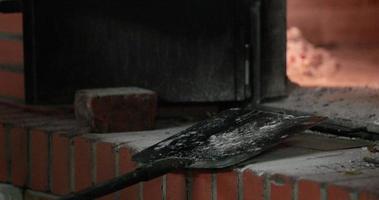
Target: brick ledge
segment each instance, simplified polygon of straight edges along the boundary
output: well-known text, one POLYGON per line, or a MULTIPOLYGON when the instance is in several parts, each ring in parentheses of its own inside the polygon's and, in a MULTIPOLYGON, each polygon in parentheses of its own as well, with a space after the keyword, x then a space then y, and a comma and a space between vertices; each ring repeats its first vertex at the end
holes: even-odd
MULTIPOLYGON (((137 164, 130 160, 133 153, 139 151, 186 127, 151 131, 122 133, 102 135, 90 134, 78 134, 77 131, 83 128, 70 116, 47 116, 15 108, 0 105, 0 181, 42 192, 60 195, 79 190, 134 169, 137 164)), ((379 154, 369 154, 366 149, 356 148, 354 149, 310 154, 297 157, 256 163, 235 170, 209 171, 191 171, 171 173, 159 178, 139 184, 101 199, 173 199, 177 200, 184 199, 229 199, 294 199, 379 199, 379 169, 361 162, 363 157, 369 156, 378 158, 379 154), (342 170, 350 166, 354 167, 355 171, 349 172, 342 170)))

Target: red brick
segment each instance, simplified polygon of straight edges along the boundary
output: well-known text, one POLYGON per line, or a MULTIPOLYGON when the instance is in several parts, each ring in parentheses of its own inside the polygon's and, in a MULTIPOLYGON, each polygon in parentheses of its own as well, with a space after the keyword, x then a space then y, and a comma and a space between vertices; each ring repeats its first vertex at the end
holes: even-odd
POLYGON ((270 181, 271 193, 270 191, 271 200, 292 200, 293 182, 290 178, 282 175, 274 175, 270 177, 270 181))
POLYGON ((7 144, 6 137, 7 139, 5 127, 4 128, 3 124, 0 124, 0 182, 7 182, 8 180, 9 163, 8 162, 8 149, 6 148, 7 144))
POLYGON ((23 63, 23 45, 22 41, 8 40, 1 40, 0 38, 0 64, 15 65, 22 65, 23 63))
POLYGON ((51 170, 52 178, 51 189, 53 193, 57 194, 62 195, 66 194, 70 192, 70 154, 70 140, 66 137, 56 134, 52 136, 52 163, 51 170))
POLYGON ((191 190, 192 196, 192 200, 211 200, 212 196, 212 176, 210 172, 205 172, 194 172, 192 176, 192 192, 191 190))
POLYGON ((359 194, 359 200, 379 200, 379 195, 375 195, 370 193, 364 192, 363 192, 359 194))
POLYGON ((23 74, 19 73, 12 72, 0 71, 0 96, 12 97, 22 99, 24 98, 24 78, 23 74))
POLYGON ((91 127, 91 131, 104 133, 126 131, 136 131, 150 129, 154 127, 156 111, 156 107, 157 97, 155 93, 151 91, 137 88, 110 88, 106 89, 82 90, 77 93, 75 99, 75 111, 77 119, 86 123, 91 127))
POLYGON ((159 177, 154 179, 143 183, 143 199, 154 200, 161 200, 162 198, 162 177, 159 177))
POLYGON ((321 199, 321 192, 320 184, 316 182, 307 180, 300 180, 298 183, 298 199, 301 200, 317 200, 321 199))
POLYGON ((186 188, 186 178, 184 173, 178 173, 171 173, 167 174, 166 179, 166 199, 169 200, 186 200, 187 195, 186 188))
POLYGON ((30 186, 33 190, 40 191, 48 191, 48 164, 49 140, 48 135, 46 132, 39 130, 30 130, 30 141, 31 149, 30 156, 31 154, 30 163, 30 186))
POLYGON ((22 15, 21 13, 9 14, 0 13, 0 32, 15 33, 22 33, 22 15))
POLYGON ((25 186, 27 179, 27 172, 28 166, 27 157, 28 153, 27 146, 27 130, 23 128, 12 128, 11 131, 11 170, 12 182, 14 185, 22 187, 25 186))
POLYGON ((217 172, 217 199, 220 200, 237 200, 238 198, 238 174, 234 171, 231 171, 227 172, 217 172))
MULTIPOLYGON (((101 183, 110 180, 110 179, 115 177, 115 156, 113 150, 113 145, 109 143, 99 143, 97 144, 96 145, 96 183, 101 183)), ((98 199, 105 200, 110 200, 115 199, 115 194, 110 194, 108 195, 98 199)))
MULTIPOLYGON (((119 168, 120 174, 123 174, 132 171, 136 168, 136 164, 135 162, 131 160, 131 152, 126 148, 121 148, 119 152, 119 168)), ((138 185, 131 186, 120 191, 120 199, 134 200, 138 200, 139 198, 139 185, 137 184, 138 185)))
POLYGON ((74 171, 75 181, 75 191, 77 191, 85 189, 92 185, 92 169, 93 171, 92 164, 92 160, 91 143, 87 139, 80 137, 78 137, 74 139, 74 145, 75 149, 74 152, 75 173, 74 171))
POLYGON ((244 200, 263 200, 264 198, 264 179, 262 176, 258 176, 253 173, 253 172, 249 170, 245 170, 243 174, 243 194, 244 200))
POLYGON ((328 200, 343 200, 350 199, 350 191, 348 189, 338 186, 333 185, 329 185, 327 189, 327 194, 328 200))

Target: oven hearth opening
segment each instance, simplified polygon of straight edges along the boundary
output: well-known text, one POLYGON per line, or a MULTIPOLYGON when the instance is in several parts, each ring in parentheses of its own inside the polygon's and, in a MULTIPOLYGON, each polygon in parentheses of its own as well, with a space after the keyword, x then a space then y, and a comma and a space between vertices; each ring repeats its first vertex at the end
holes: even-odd
MULTIPOLYGON (((378 89, 379 85, 377 74, 379 74, 379 60, 377 57, 379 54, 379 45, 373 44, 335 44, 328 46, 324 46, 320 44, 310 42, 298 27, 290 27, 287 32, 287 75, 290 81, 304 87, 362 87, 378 89)), ((356 33, 363 35, 365 33, 356 33)))
POLYGON ((379 88, 379 81, 378 77, 379 71, 379 4, 374 1, 354 0, 349 2, 334 0, 330 1, 312 0, 288 0, 287 21, 288 30, 287 33, 287 76, 293 82, 301 86, 308 87, 358 87, 379 88))
POLYGON ((370 137, 379 133, 379 25, 379 3, 375 1, 354 0, 349 2, 334 0, 329 1, 319 0, 287 0, 287 32, 286 73, 289 83, 287 97, 282 99, 263 103, 267 106, 291 111, 316 114, 329 117, 332 123, 349 128, 345 131, 357 130, 374 133, 370 137))

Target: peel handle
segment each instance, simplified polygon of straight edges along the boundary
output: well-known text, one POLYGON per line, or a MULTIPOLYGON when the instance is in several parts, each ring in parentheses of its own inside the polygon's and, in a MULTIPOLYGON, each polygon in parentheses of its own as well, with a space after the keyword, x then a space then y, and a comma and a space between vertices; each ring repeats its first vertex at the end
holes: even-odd
POLYGON ((193 163, 189 160, 174 158, 169 159, 159 160, 147 165, 140 167, 133 171, 112 179, 106 182, 102 183, 81 191, 62 197, 57 200, 91 200, 117 191, 143 181, 147 181, 173 171, 180 168, 183 168, 193 163))

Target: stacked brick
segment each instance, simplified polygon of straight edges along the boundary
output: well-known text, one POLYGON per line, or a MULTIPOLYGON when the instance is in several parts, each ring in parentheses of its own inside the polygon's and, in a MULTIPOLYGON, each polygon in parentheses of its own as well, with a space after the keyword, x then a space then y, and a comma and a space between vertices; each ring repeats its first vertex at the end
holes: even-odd
POLYGON ((76 92, 75 99, 75 113, 77 120, 84 124, 89 126, 92 133, 108 133, 115 132, 138 131, 153 129, 155 124, 156 111, 157 105, 157 94, 153 91, 136 87, 121 87, 117 88, 109 88, 80 90, 76 92))

